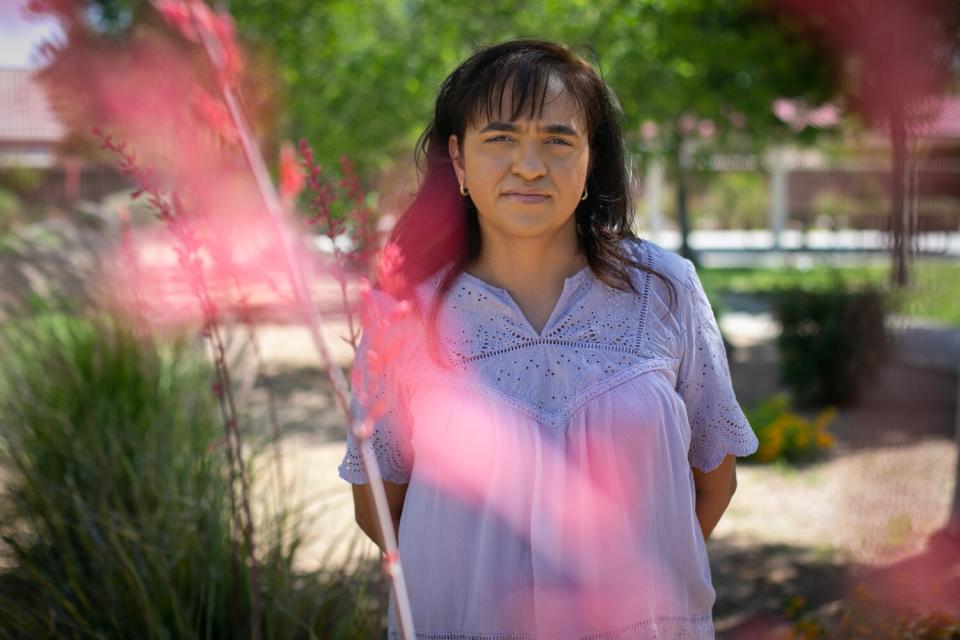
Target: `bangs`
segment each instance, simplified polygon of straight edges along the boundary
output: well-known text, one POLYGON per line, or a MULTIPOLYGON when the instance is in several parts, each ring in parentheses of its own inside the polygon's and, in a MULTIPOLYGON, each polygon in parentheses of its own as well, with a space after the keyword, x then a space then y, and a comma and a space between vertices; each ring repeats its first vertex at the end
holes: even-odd
POLYGON ((585 123, 587 132, 591 132, 597 119, 596 109, 591 109, 596 103, 596 89, 592 84, 586 68, 581 69, 565 64, 559 64, 539 50, 521 50, 483 68, 465 97, 466 114, 465 129, 485 120, 490 121, 507 118, 507 121, 515 121, 524 116, 533 119, 540 117, 551 89, 551 81, 559 82, 564 90, 574 98, 585 123))

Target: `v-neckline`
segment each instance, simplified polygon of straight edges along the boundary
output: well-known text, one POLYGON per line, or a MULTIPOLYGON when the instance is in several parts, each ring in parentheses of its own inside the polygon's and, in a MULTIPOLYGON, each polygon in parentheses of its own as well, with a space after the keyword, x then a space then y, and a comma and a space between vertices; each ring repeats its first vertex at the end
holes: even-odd
POLYGON ((484 280, 465 271, 461 271, 461 277, 495 294, 507 304, 523 322, 528 331, 538 339, 542 339, 547 334, 549 330, 558 320, 555 316, 559 313, 564 303, 576 284, 587 276, 590 272, 590 265, 583 267, 571 276, 565 278, 562 290, 541 330, 538 332, 507 289, 493 285, 484 280))

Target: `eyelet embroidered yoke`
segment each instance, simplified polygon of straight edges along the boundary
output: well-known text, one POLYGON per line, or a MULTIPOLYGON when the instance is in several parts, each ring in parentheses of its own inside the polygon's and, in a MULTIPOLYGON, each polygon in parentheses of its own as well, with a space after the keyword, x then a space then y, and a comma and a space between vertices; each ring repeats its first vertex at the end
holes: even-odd
MULTIPOLYGON (((613 290, 586 268, 566 279, 559 300, 541 332, 535 332, 507 291, 462 272, 440 305, 436 328, 441 363, 428 357, 426 329, 412 316, 389 327, 397 349, 385 366, 371 367, 369 337, 362 338, 353 377, 357 412, 379 400, 386 409, 374 425, 373 443, 381 473, 388 482, 408 483, 398 540, 419 639, 498 639, 619 640, 714 637, 711 611, 715 598, 704 541, 696 518, 692 466, 711 472, 729 454, 743 457, 757 450, 758 442, 734 396, 726 356, 714 316, 692 263, 649 242, 625 239, 627 253, 673 283, 675 298, 662 278, 642 269, 630 269, 636 292, 613 290)), ((352 435, 338 473, 351 484, 367 482, 352 435)), ((428 310, 440 278, 440 273, 417 286, 417 307, 428 310)), ((396 300, 377 292, 379 313, 389 313, 396 300)), ((389 618, 390 638, 398 637, 392 597, 389 618)))

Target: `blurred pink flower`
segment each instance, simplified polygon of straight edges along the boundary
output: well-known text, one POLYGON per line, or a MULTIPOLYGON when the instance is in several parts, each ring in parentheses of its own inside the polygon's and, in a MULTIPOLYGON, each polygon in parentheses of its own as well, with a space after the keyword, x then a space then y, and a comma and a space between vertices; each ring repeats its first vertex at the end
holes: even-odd
POLYGON ((239 142, 239 136, 228 110, 221 100, 215 98, 202 88, 194 86, 191 98, 191 103, 198 120, 227 143, 235 144, 239 142))
POLYGON ((698 119, 695 114, 686 113, 681 115, 678 121, 678 128, 681 134, 688 135, 694 131, 698 123, 698 119))
POLYGON ((778 98, 773 101, 772 108, 775 115, 781 120, 786 123, 792 123, 797 115, 797 109, 794 102, 788 99, 778 98))
POLYGON ((659 130, 657 123, 651 120, 645 120, 641 126, 641 135, 646 142, 651 142, 657 137, 659 130))
POLYGON ((406 289, 407 283, 401 269, 404 261, 404 257, 398 245, 391 243, 387 243, 382 250, 381 257, 378 263, 377 268, 378 281, 385 291, 397 295, 406 289))
MULTIPOLYGON (((226 217, 192 216, 188 221, 175 219, 165 228, 140 229, 131 236, 122 259, 117 259, 110 280, 119 307, 141 318, 149 326, 161 331, 198 326, 205 321, 208 311, 215 311, 218 317, 242 315, 254 322, 300 319, 300 311, 287 274, 287 265, 276 237, 275 228, 263 217, 241 215, 226 217), (195 246, 195 258, 185 265, 184 249, 178 246, 177 238, 186 235, 192 239, 186 243, 195 246), (210 306, 207 310, 197 295, 201 286, 210 306), (137 266, 136 272, 127 268, 132 260, 137 266)), ((327 265, 301 252, 299 259, 315 277, 313 283, 321 289, 325 278, 332 278, 327 265)))
POLYGON ((222 68, 217 70, 222 73, 221 79, 234 86, 242 70, 242 57, 235 37, 232 17, 228 14, 214 12, 203 2, 187 0, 154 0, 153 4, 164 18, 185 38, 198 44, 202 41, 195 21, 216 39, 222 58, 222 68))

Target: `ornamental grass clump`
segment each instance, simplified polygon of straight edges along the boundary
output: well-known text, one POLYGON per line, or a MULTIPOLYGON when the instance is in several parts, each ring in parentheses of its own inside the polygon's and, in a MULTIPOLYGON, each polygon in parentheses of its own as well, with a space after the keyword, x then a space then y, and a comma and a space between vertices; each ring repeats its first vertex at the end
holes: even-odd
MULTIPOLYGON (((298 604, 271 583, 271 535, 255 517, 252 471, 238 393, 244 394, 227 360, 227 332, 238 323, 245 328, 259 371, 263 368, 256 336, 257 322, 293 318, 303 323, 331 382, 334 397, 360 442, 387 548, 386 574, 391 578, 405 638, 414 635, 392 524, 370 441, 362 437, 376 416, 372 410, 362 417, 351 409, 351 394, 343 372, 333 359, 324 334, 324 317, 315 294, 329 273, 338 280, 351 335, 344 340, 357 347, 358 327, 351 318, 371 296, 371 286, 358 286, 360 305, 351 304, 344 267, 352 263, 359 277, 364 264, 364 251, 335 252, 333 269, 307 248, 294 207, 306 182, 319 198, 313 204, 322 223, 336 221, 321 230, 335 238, 350 235, 349 248, 371 249, 377 229, 350 163, 345 163, 335 185, 306 157, 307 176, 299 171, 290 144, 281 153, 279 190, 259 150, 268 121, 258 122, 256 105, 268 104, 269 84, 249 71, 229 13, 208 8, 202 0, 156 0, 149 3, 159 19, 134 29, 128 41, 108 40, 77 19, 71 3, 35 3, 34 13, 51 15, 64 25, 66 39, 45 45, 50 60, 41 73, 46 87, 60 102, 71 104, 71 120, 77 131, 88 131, 119 160, 121 170, 137 185, 132 198, 146 198, 162 229, 143 229, 120 250, 104 285, 106 306, 132 318, 144 332, 199 331, 210 352, 213 380, 198 387, 215 398, 222 432, 217 451, 223 453, 230 518, 225 521, 232 565, 245 568, 239 596, 236 579, 228 581, 232 605, 229 638, 278 637, 269 618, 298 604)), ((271 402, 268 411, 280 469, 279 428, 271 402)), ((325 620, 323 606, 312 593, 310 619, 325 620)), ((377 354, 386 361, 391 354, 382 348, 377 354)))
POLYGON ((354 601, 358 584, 329 573, 296 573, 293 558, 302 541, 300 522, 283 509, 258 517, 258 568, 262 613, 256 634, 250 628, 251 570, 242 537, 231 524, 229 480, 210 366, 183 341, 163 345, 134 333, 116 320, 47 313, 14 320, 0 330, 0 452, 2 456, 0 608, 0 638, 240 638, 258 635, 265 638, 370 638, 377 612, 360 613, 354 601))

